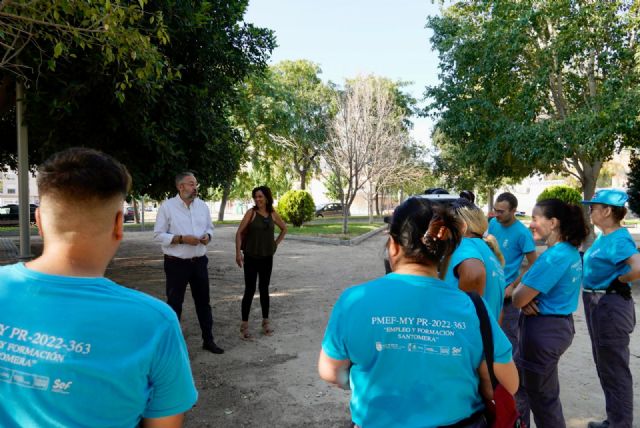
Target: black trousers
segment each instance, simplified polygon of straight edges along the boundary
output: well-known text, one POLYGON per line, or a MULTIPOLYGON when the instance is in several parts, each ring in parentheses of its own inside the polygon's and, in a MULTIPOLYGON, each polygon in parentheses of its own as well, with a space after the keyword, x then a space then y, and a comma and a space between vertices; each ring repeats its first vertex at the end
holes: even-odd
POLYGON ((251 305, 256 289, 256 282, 258 279, 258 285, 260 296, 260 300, 263 318, 268 320, 270 303, 269 292, 269 286, 273 263, 273 256, 261 258, 255 258, 245 255, 244 258, 244 269, 245 289, 242 301, 241 309, 242 315, 242 321, 248 321, 251 305))
POLYGON ((182 259, 166 256, 164 257, 164 268, 166 276, 166 286, 167 302, 176 313, 179 319, 181 318, 182 306, 187 285, 190 285, 198 319, 202 333, 202 337, 205 342, 213 341, 212 326, 213 328, 213 320, 210 302, 210 298, 208 268, 208 258, 204 256, 192 259, 182 259))

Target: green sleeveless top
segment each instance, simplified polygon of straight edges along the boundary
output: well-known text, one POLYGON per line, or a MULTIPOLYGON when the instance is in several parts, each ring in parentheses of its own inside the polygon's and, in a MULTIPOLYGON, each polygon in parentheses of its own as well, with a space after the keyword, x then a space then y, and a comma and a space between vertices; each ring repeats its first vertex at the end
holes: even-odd
POLYGON ((271 215, 264 217, 256 212, 253 221, 251 221, 247 227, 246 244, 244 248, 244 254, 257 258, 273 256, 276 250, 276 246, 274 236, 274 223, 271 215))

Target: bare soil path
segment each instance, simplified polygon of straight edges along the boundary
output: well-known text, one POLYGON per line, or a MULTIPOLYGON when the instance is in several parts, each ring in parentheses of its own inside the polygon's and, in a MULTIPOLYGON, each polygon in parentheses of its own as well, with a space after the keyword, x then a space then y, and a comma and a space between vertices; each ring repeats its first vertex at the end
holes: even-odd
MULTIPOLYGON (((316 362, 327 318, 335 301, 345 287, 383 275, 382 250, 386 237, 378 235, 353 248, 285 240, 275 257, 271 288, 271 316, 275 330, 275 336, 265 337, 259 333, 261 316, 258 296, 254 299, 250 322, 254 340, 247 343, 239 339, 240 303, 244 287, 242 272, 235 264, 233 238, 236 227, 218 227, 208 253, 214 316, 214 332, 217 343, 225 349, 225 355, 213 355, 201 350, 200 332, 189 291, 185 299, 182 324, 192 363, 193 372, 200 395, 197 405, 187 416, 186 427, 350 427, 348 405, 349 393, 328 386, 317 377, 316 362)), ((604 418, 604 402, 593 364, 583 310, 581 306, 575 315, 576 333, 572 346, 562 358, 560 370, 563 407, 569 427, 585 427, 588 420, 604 418)), ((106 276, 122 284, 164 299, 164 276, 161 251, 149 232, 128 233, 106 276)), ((632 339, 631 371, 635 376, 635 426, 640 427, 640 326, 632 339)), ((634 287, 635 300, 640 303, 640 287, 634 287)))

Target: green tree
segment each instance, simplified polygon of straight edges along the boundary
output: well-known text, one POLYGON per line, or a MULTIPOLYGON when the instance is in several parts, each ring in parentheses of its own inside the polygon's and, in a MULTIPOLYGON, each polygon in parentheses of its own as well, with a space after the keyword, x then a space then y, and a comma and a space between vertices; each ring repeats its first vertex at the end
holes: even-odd
POLYGON ((635 70, 637 63, 634 56, 638 38, 638 3, 630 0, 595 2, 572 0, 526 0, 517 2, 468 0, 455 2, 442 16, 429 18, 427 26, 435 32, 431 40, 440 55, 441 84, 427 89, 427 95, 433 100, 427 110, 439 119, 438 128, 447 136, 448 152, 454 155, 459 169, 473 168, 489 181, 505 178, 520 179, 534 172, 563 172, 578 178, 585 198, 592 197, 603 164, 617 149, 638 143, 638 117, 640 113, 640 81, 635 70))
MULTIPOLYGON (((162 15, 171 44, 155 44, 161 54, 163 67, 180 72, 169 80, 157 74, 152 78, 134 80, 125 97, 118 96, 118 83, 122 79, 119 62, 105 62, 105 52, 102 45, 71 48, 66 58, 57 62, 55 69, 40 73, 38 82, 27 91, 31 147, 31 159, 36 163, 58 150, 73 145, 85 145, 106 151, 125 163, 133 175, 135 194, 147 194, 157 199, 174 190, 173 175, 182 170, 193 170, 204 188, 216 188, 236 175, 246 143, 228 120, 237 97, 235 86, 254 70, 266 67, 266 61, 276 42, 272 32, 243 22, 247 0, 178 2, 173 0, 157 0, 145 4, 145 16, 162 15)), ((0 152, 12 152, 13 146, 4 135, 15 135, 15 129, 0 129, 0 152)), ((148 31, 152 23, 148 20, 143 30, 148 31)), ((128 51, 129 57, 137 57, 136 51, 128 51)))
POLYGON ((321 70, 318 65, 306 60, 284 61, 272 66, 265 73, 256 73, 242 85, 240 93, 245 100, 239 106, 234 115, 241 130, 251 143, 250 158, 254 165, 261 163, 277 168, 282 168, 290 175, 298 177, 300 189, 305 189, 311 175, 317 171, 320 158, 326 144, 328 124, 334 112, 334 90, 320 79, 321 70))

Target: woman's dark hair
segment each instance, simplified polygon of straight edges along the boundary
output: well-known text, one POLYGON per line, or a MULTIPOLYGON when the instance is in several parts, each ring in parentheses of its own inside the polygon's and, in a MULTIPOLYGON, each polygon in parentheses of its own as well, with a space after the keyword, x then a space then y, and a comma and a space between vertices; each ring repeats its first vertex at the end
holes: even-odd
MULTIPOLYGON (((272 213, 274 211, 273 208, 273 197, 270 188, 266 186, 261 186, 254 188, 252 191, 252 198, 256 199, 255 198, 256 194, 258 191, 262 192, 266 199, 266 208, 268 213, 272 213)), ((258 207, 254 207, 255 210, 258 207)))
POLYGON ((619 223, 623 220, 627 213, 627 208, 623 206, 622 207, 618 206, 609 206, 611 209, 613 219, 618 223, 619 223))
POLYGON ((429 200, 414 197, 408 199, 395 209, 390 223, 389 235, 403 248, 405 256, 419 263, 430 265, 438 265, 444 257, 448 256, 455 250, 461 239, 460 227, 454 216, 450 211, 438 204, 432 204, 429 200))
POLYGON ((580 246, 589 233, 589 229, 585 220, 583 212, 581 208, 573 204, 569 204, 557 199, 546 199, 541 201, 537 202, 536 207, 540 208, 544 216, 549 219, 556 218, 560 223, 560 235, 562 240, 567 242, 576 247, 580 246))
POLYGON ((475 203, 475 197, 474 193, 468 190, 462 190, 459 195, 461 199, 462 198, 466 199, 472 203, 475 203))

